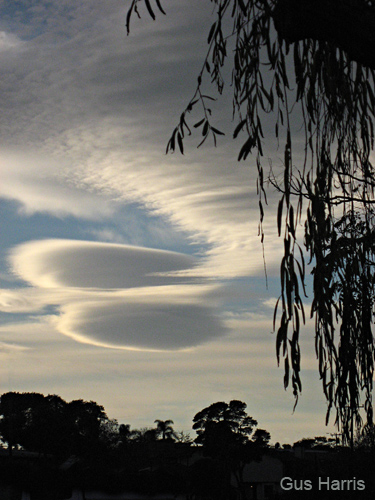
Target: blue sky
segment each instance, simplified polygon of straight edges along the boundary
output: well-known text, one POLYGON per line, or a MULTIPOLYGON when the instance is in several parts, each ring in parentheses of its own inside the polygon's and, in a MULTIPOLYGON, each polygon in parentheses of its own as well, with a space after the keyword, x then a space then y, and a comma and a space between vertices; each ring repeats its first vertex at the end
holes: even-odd
MULTIPOLYGON (((239 144, 232 140, 230 86, 221 101, 213 104, 217 126, 226 132, 216 149, 208 142, 197 151, 198 136, 187 140, 185 155, 165 155, 165 147, 173 127, 192 94, 205 51, 206 32, 211 22, 211 3, 170 1, 166 6, 167 17, 160 15, 154 23, 145 13, 140 21, 134 18, 131 35, 127 37, 125 26, 128 1, 70 0, 4 2, 0 4, 0 55, 2 71, 0 82, 0 211, 1 215, 0 272, 2 287, 0 297, 0 391, 16 390, 60 394, 64 399, 82 398, 103 404, 111 417, 135 427, 151 426, 155 419, 174 419, 176 429, 190 431, 193 415, 214 401, 240 399, 247 403, 249 413, 271 433, 273 441, 290 442, 307 436, 320 435, 333 430, 324 426, 325 410, 314 354, 311 323, 302 332, 303 393, 294 415, 292 393, 283 389, 281 368, 277 369, 272 321, 274 303, 279 293, 278 272, 281 245, 275 230, 275 199, 271 191, 265 223, 268 284, 266 288, 261 244, 258 235, 258 208, 254 158, 238 164, 236 158, 239 144)), ((270 140, 276 166, 280 155, 270 140)))

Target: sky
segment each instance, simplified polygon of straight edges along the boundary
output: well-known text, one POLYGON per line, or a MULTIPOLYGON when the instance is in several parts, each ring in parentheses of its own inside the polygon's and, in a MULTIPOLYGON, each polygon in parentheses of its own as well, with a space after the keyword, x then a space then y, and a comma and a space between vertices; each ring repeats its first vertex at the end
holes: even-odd
MULTIPOLYGON (((260 427, 271 432, 271 442, 292 443, 302 438, 334 432, 333 426, 325 426, 326 406, 317 371, 312 323, 308 322, 301 333, 303 390, 295 411, 292 391, 283 389, 283 368, 277 366, 272 320, 274 306, 280 291, 278 275, 282 248, 276 233, 276 194, 269 190, 265 222, 266 281, 262 247, 258 233, 259 214, 255 157, 249 156, 245 162, 236 162, 240 143, 234 140, 229 81, 221 98, 212 104, 215 126, 225 132, 215 148, 210 139, 198 149, 199 133, 185 140, 185 153, 164 154, 168 139, 195 90, 197 78, 205 56, 208 29, 213 21, 211 2, 171 0, 163 2, 167 15, 158 14, 154 22, 140 4, 141 19, 133 18, 129 37, 125 31, 128 0, 0 0, 0 375, 0 393, 11 391, 57 394, 68 401, 75 399, 93 400, 104 406, 109 417, 137 428, 153 426, 155 419, 173 419, 175 429, 196 434, 191 429, 194 414, 216 401, 243 400, 260 427)), ((277 167, 282 155, 270 134, 267 144, 277 167)), ((192 113, 190 126, 201 117, 192 113)))

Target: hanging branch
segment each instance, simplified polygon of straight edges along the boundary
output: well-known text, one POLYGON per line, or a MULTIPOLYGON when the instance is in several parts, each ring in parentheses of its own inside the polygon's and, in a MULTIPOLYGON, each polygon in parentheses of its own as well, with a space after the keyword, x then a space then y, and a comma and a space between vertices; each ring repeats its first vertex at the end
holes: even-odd
MULTIPOLYGON (((221 95, 224 84, 222 69, 228 58, 227 41, 231 38, 234 44, 232 66, 233 114, 237 122, 233 135, 235 139, 243 138, 237 160, 253 162, 257 167, 260 216, 260 235, 264 238, 262 224, 266 199, 265 182, 270 181, 280 194, 276 221, 279 235, 284 241, 284 252, 280 267, 281 292, 275 308, 276 352, 278 362, 284 361, 284 386, 291 384, 297 402, 301 390, 299 337, 301 324, 305 321, 303 303, 305 292, 305 254, 309 256, 313 285, 311 316, 315 318, 315 345, 319 371, 328 405, 327 422, 332 409, 336 409, 336 421, 348 440, 354 421, 361 426, 360 406, 363 400, 368 426, 373 422, 372 397, 374 365, 375 242, 374 171, 370 156, 374 149, 375 83, 375 8, 370 0, 211 0, 215 8, 215 20, 208 33, 208 51, 198 79, 196 92, 183 112, 167 146, 167 152, 178 148, 183 153, 184 133, 191 133, 186 121, 194 106, 200 105, 204 115, 193 127, 201 130, 203 143, 210 133, 215 137, 223 133, 214 128, 208 102, 213 98, 202 92, 202 83, 206 75, 221 95), (271 170, 268 176, 263 169, 263 142, 275 140, 284 150, 283 177, 279 181, 271 170), (295 166, 293 152, 295 147, 291 123, 303 116, 305 160, 295 166), (264 136, 262 122, 274 120, 274 135, 264 136), (225 33, 228 19, 232 19, 232 29, 225 33), (304 237, 301 243, 298 228, 304 228, 304 237)), ((130 17, 140 1, 133 0, 127 19, 128 29, 130 17)), ((154 19, 150 2, 145 0, 146 8, 154 19)))

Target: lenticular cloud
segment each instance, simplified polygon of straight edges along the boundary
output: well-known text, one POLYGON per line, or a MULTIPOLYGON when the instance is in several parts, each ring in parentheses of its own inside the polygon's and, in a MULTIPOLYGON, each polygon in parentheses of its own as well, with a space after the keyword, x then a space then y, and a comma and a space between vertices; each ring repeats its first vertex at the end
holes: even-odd
POLYGON ((34 241, 20 245, 13 250, 10 260, 14 273, 37 289, 45 304, 59 304, 59 314, 55 319, 55 326, 58 331, 78 341, 104 347, 151 350, 173 350, 184 349, 204 343, 225 334, 226 330, 215 314, 215 305, 204 299, 210 287, 201 283, 195 283, 191 277, 184 276, 184 271, 193 269, 197 261, 193 257, 179 253, 125 245, 84 241, 58 239, 34 241))
POLYGON ((57 239, 53 240, 32 241, 18 246, 13 253, 11 259, 14 271, 23 279, 37 286, 52 288, 61 287, 69 287, 113 289, 124 289, 136 287, 155 286, 174 284, 181 279, 174 277, 172 273, 193 268, 195 260, 190 256, 174 252, 119 244, 72 240, 65 240, 57 239))

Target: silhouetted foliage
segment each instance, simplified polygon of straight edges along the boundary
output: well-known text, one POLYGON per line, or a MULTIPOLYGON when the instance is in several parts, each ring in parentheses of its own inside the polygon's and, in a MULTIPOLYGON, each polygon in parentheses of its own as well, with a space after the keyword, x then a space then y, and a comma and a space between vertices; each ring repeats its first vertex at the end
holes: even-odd
POLYGON ((335 437, 317 436, 313 438, 304 438, 294 443, 293 447, 298 447, 298 446, 302 447, 306 449, 323 450, 338 449, 340 445, 339 441, 335 437))
POLYGON ((236 400, 232 400, 229 404, 224 402, 213 403, 196 414, 193 420, 193 429, 197 431, 198 437, 194 440, 198 444, 203 444, 208 450, 211 446, 211 442, 214 443, 234 440, 240 444, 244 444, 248 442, 255 426, 257 425, 257 421, 251 417, 246 412, 246 403, 236 400), (221 439, 217 438, 221 435, 221 439))
POLYGON ((29 450, 41 453, 53 453, 65 445, 64 441, 66 425, 63 412, 66 404, 62 399, 57 396, 46 396, 36 393, 19 393, 9 392, 1 396, 0 405, 0 413, 1 417, 0 426, 0 431, 1 439, 7 443, 11 454, 13 445, 19 445, 29 450))
MULTIPOLYGON (((372 395, 374 368, 374 339, 373 332, 375 289, 375 202, 374 198, 375 176, 371 155, 374 148, 375 81, 375 4, 369 0, 210 0, 214 4, 215 20, 208 32, 208 52, 199 74, 196 92, 181 115, 167 146, 167 151, 179 150, 184 154, 183 142, 185 135, 192 133, 186 119, 193 108, 201 107, 203 117, 193 126, 201 131, 204 142, 211 134, 216 144, 216 136, 222 133, 213 126, 209 103, 212 98, 203 91, 204 75, 222 93, 224 86, 223 67, 230 53, 232 58, 233 111, 236 121, 233 137, 243 137, 237 160, 251 159, 257 168, 260 215, 260 235, 263 243, 264 235, 262 227, 267 179, 280 194, 277 213, 277 232, 284 237, 284 253, 280 267, 281 293, 275 308, 274 325, 278 363, 283 357, 285 389, 291 382, 296 402, 302 387, 300 373, 300 324, 305 321, 303 298, 305 294, 305 259, 312 265, 313 293, 311 316, 315 318, 315 342, 318 367, 328 405, 327 422, 333 406, 336 410, 336 422, 349 440, 353 420, 359 428, 362 423, 359 408, 363 399, 368 426, 373 422, 372 395), (276 143, 284 150, 283 163, 265 173, 262 159, 265 146, 276 143)), ((127 16, 128 32, 131 14, 143 0, 133 0, 127 16)), ((155 18, 151 1, 144 0, 148 12, 155 18)), ((155 5, 163 11, 158 0, 155 5)))
POLYGON ((1 396, 0 403, 0 435, 2 440, 7 443, 10 453, 16 444, 27 450, 45 454, 52 454, 62 456, 67 456, 74 454, 81 456, 93 453, 100 443, 104 444, 106 437, 108 440, 108 429, 106 425, 109 421, 103 407, 92 401, 77 400, 68 403, 56 395, 45 396, 38 393, 23 393, 9 392, 1 396))
POLYGON ((191 444, 193 441, 189 433, 182 431, 178 431, 174 433, 176 442, 181 443, 187 444, 191 444))
POLYGON ((174 431, 172 425, 175 423, 171 420, 167 420, 165 421, 156 419, 155 422, 157 424, 156 431, 158 437, 160 437, 161 435, 162 440, 170 439, 174 439, 174 431))
POLYGON ((131 438, 133 430, 132 432, 130 428, 131 426, 128 424, 120 424, 119 427, 119 439, 120 443, 124 444, 130 440, 131 438))
POLYGON ((157 436, 158 434, 157 429, 148 427, 132 430, 131 439, 134 442, 143 443, 147 443, 154 442, 157 440, 157 436))
POLYGON ((269 444, 269 443, 271 436, 269 432, 263 429, 256 429, 252 437, 252 442, 253 440, 254 444, 260 448, 266 448, 269 444))
MULTIPOLYGON (((50 500, 56 498, 70 498, 73 488, 96 490, 109 493, 131 492, 152 495, 167 493, 196 500, 248 500, 244 471, 247 464, 261 461, 265 452, 286 463, 288 473, 297 477, 313 479, 321 474, 344 479, 355 476, 366 481, 366 489, 359 498, 373 498, 374 487, 373 462, 373 448, 367 446, 366 440, 353 451, 344 447, 332 448, 332 439, 323 437, 300 440, 297 444, 310 449, 308 453, 296 455, 285 450, 291 447, 284 444, 284 450, 269 447, 269 432, 256 428, 257 422, 246 414, 246 404, 237 400, 215 403, 197 413, 194 419, 199 444, 180 443, 170 439, 158 439, 156 429, 148 428, 131 430, 129 425, 120 424, 108 418, 103 407, 92 401, 75 400, 68 404, 58 396, 45 396, 35 393, 10 393, 2 394, 0 401, 0 434, 3 440, 12 438, 14 448, 12 458, 0 447, 0 498, 5 485, 12 486, 15 498, 20 498, 21 489, 30 492, 32 500, 50 500), (42 439, 40 429, 43 425, 48 438, 42 439), (325 451, 317 461, 317 450, 325 451), (37 452, 24 451, 29 447, 37 452), (79 447, 73 443, 78 437, 79 447), (57 424, 61 426, 55 435, 57 424)), ((372 441, 371 428, 366 435, 372 441)), ((344 494, 340 498, 355 498, 344 494)))
POLYGON ((357 434, 354 445, 356 450, 367 451, 372 452, 375 456, 375 424, 371 424, 373 425, 366 426, 357 434))
POLYGON ((206 456, 224 463, 227 469, 235 477, 240 493, 243 488, 243 471, 246 464, 255 461, 259 461, 267 450, 270 438, 270 434, 266 431, 261 429, 254 430, 258 422, 246 413, 246 403, 237 400, 233 400, 229 403, 221 402, 214 403, 195 414, 193 427, 198 435, 194 442, 202 445, 206 456))

